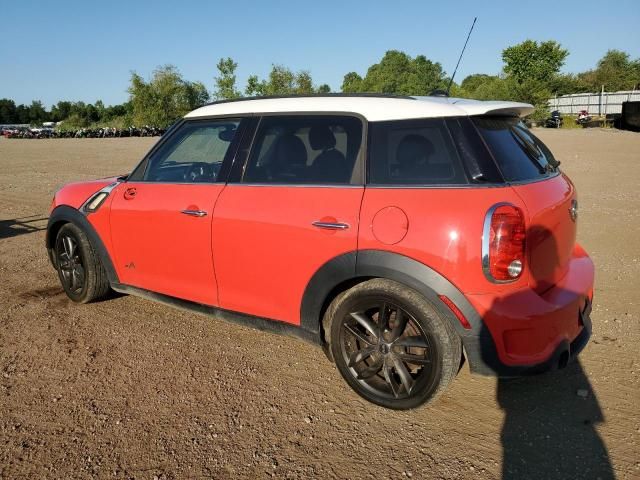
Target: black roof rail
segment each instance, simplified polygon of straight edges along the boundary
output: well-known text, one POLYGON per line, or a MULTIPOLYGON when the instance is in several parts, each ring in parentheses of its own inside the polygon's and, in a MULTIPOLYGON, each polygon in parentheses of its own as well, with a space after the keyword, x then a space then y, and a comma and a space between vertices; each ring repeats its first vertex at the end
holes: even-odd
POLYGON ((301 98, 345 97, 362 97, 385 98, 408 99, 415 100, 414 97, 406 95, 387 94, 381 93, 320 93, 316 94, 299 94, 277 95, 256 96, 248 97, 243 97, 232 99, 219 100, 208 103, 202 106, 207 106, 234 102, 255 100, 272 99, 301 98))

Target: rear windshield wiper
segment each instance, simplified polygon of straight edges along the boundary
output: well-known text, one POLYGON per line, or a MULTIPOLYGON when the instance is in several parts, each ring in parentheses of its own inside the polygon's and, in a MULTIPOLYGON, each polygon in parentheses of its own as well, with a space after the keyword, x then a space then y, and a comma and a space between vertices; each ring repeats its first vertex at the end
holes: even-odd
POLYGON ((534 164, 539 170, 541 174, 548 173, 547 167, 550 164, 544 165, 539 161, 539 152, 536 152, 535 148, 531 145, 514 129, 510 128, 509 130, 513 137, 516 141, 521 147, 527 156, 531 159, 534 164))

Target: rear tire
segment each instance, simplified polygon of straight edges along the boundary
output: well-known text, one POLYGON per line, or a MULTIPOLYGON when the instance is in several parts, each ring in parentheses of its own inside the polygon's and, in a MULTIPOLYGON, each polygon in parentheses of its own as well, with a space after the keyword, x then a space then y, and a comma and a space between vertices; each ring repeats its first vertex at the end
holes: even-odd
POLYGON ((109 280, 99 257, 93 248, 86 234, 74 224, 68 223, 60 228, 56 238, 54 254, 59 278, 67 296, 76 303, 88 303, 106 297, 110 290, 109 280))
POLYGON ((373 279, 359 284, 337 296, 326 311, 323 322, 330 351, 338 369, 345 380, 359 395, 375 404, 388 408, 400 410, 411 409, 433 401, 443 392, 459 371, 462 353, 461 342, 453 327, 422 294, 397 282, 385 279, 373 279))

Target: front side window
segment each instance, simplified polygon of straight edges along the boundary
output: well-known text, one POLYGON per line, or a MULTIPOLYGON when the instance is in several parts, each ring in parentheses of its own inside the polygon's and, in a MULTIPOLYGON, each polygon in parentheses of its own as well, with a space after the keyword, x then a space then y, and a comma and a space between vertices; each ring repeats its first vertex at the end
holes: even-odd
POLYGON ((279 184, 344 184, 359 183, 360 173, 357 168, 362 136, 362 122, 355 117, 341 116, 301 116, 268 116, 261 120, 242 179, 242 183, 279 184))
POLYGON ((369 183, 381 185, 451 185, 467 183, 467 176, 443 119, 423 119, 382 122, 371 122, 369 129, 369 183))
POLYGON ((492 154, 506 181, 511 182, 534 180, 546 177, 555 172, 559 164, 548 149, 517 117, 475 117, 473 121, 492 154))
POLYGON ((223 162, 236 135, 241 120, 230 119, 215 121, 187 122, 174 133, 171 137, 149 160, 143 176, 143 181, 154 182, 183 183, 211 183, 216 182, 223 162))

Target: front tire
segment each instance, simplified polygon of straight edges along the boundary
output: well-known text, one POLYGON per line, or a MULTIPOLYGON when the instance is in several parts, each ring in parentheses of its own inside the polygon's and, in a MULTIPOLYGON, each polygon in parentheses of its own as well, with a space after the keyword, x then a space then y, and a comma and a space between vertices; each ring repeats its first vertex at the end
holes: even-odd
POLYGON ((76 303, 88 303, 103 298, 108 294, 110 287, 106 272, 97 254, 90 243, 88 238, 84 232, 74 224, 68 223, 61 227, 56 237, 55 250, 56 264, 59 278, 67 296, 76 303))
POLYGON ((329 347, 337 367, 344 379, 362 397, 378 405, 397 410, 412 409, 434 400, 442 393, 455 376, 459 368, 462 352, 461 342, 452 326, 424 296, 414 290, 396 282, 385 279, 374 279, 362 283, 339 295, 328 308, 323 322, 329 343, 329 347))

